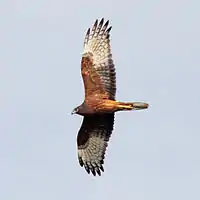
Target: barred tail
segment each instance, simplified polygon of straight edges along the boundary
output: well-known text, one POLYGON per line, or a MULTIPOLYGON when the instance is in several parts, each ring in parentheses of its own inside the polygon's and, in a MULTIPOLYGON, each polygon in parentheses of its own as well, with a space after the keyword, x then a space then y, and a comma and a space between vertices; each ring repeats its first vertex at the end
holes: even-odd
POLYGON ((147 109, 149 105, 149 104, 142 102, 134 102, 130 103, 129 101, 129 103, 119 102, 119 104, 117 106, 119 110, 136 110, 147 109))

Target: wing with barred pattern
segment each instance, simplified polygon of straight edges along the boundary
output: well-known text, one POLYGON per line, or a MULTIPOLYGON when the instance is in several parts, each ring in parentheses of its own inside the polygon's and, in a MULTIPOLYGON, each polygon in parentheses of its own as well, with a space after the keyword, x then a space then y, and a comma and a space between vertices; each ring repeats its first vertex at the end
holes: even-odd
POLYGON ((112 133, 114 124, 114 113, 110 113, 108 114, 86 116, 84 117, 83 122, 78 134, 77 141, 78 153, 78 157, 80 165, 85 167, 85 169, 88 173, 92 172, 95 177, 96 173, 100 176, 101 175, 101 171, 105 171, 104 170, 103 166, 105 154, 109 139, 112 133))
POLYGON ((109 99, 114 100, 116 92, 116 77, 115 66, 113 62, 111 51, 110 42, 110 33, 111 27, 108 27, 109 21, 104 24, 104 17, 98 24, 98 20, 96 20, 91 30, 90 27, 86 34, 84 42, 84 49, 81 64, 81 69, 85 90, 85 99, 90 95, 94 94, 96 95, 100 94, 105 96, 109 99))

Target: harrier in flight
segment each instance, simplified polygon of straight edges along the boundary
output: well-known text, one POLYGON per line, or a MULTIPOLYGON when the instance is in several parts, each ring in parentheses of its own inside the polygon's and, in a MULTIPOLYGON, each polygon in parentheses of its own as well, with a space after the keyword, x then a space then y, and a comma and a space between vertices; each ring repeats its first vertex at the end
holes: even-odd
POLYGON ((115 112, 120 111, 147 109, 149 104, 141 102, 120 102, 115 100, 116 90, 116 77, 115 66, 112 58, 110 40, 110 35, 111 27, 109 27, 109 21, 104 23, 103 17, 99 23, 97 19, 92 28, 87 31, 84 42, 84 49, 81 62, 81 72, 84 84, 85 94, 85 98, 83 103, 72 111, 72 114, 78 114, 83 116, 83 121, 77 137, 78 159, 80 164, 89 174, 91 171, 94 177, 97 173, 100 177, 102 171, 104 171, 103 165, 104 161, 105 153, 109 140, 113 130, 115 112))

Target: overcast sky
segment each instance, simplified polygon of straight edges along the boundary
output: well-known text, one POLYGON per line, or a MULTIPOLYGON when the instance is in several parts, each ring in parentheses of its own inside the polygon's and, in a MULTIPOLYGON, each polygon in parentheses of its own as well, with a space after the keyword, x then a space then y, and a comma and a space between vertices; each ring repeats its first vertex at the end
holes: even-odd
POLYGON ((200 93, 199 89, 200 85, 200 0, 174 0, 112 1, 104 0, 98 1, 36 0, 29 1, 23 0, 2 0, 0 4, 0 140, 0 200, 62 200, 75 199, 100 200, 104 199, 151 200, 200 200, 200 124, 199 115, 200 93), (80 70, 80 62, 85 32, 94 23, 95 19, 103 17, 108 19, 113 27, 111 34, 112 51, 117 74, 117 99, 123 101, 147 101, 150 105, 149 110, 117 113, 114 131, 108 147, 104 166, 105 170, 101 177, 89 175, 77 164, 76 137, 83 118, 77 115, 71 116, 72 109, 81 103, 84 97, 83 85, 80 70))

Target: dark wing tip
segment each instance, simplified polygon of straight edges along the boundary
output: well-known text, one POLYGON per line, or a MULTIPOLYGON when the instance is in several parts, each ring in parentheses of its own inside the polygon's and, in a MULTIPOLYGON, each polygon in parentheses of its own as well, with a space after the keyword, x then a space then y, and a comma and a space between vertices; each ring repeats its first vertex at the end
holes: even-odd
POLYGON ((84 165, 85 169, 86 170, 88 174, 90 174, 90 170, 88 166, 84 165))
POLYGON ((92 173, 94 177, 95 176, 98 174, 100 177, 101 175, 101 171, 104 172, 104 169, 102 165, 99 167, 95 166, 97 167, 89 166, 91 167, 84 165, 86 170, 88 173, 89 175, 91 170, 92 173))
POLYGON ((89 165, 83 162, 81 158, 79 158, 79 163, 82 168, 84 166, 85 169, 88 174, 90 174, 90 171, 95 177, 98 173, 99 176, 101 176, 101 171, 104 172, 104 168, 103 168, 102 164, 99 166, 95 165, 97 166, 95 167, 91 165, 89 165))
POLYGON ((89 36, 90 32, 90 28, 88 28, 86 35, 89 36))
POLYGON ((104 25, 106 28, 108 26, 109 22, 109 21, 108 19, 104 25))
POLYGON ((78 158, 80 166, 83 167, 84 164, 81 158, 80 157, 78 158))
POLYGON ((102 18, 99 24, 99 27, 101 25, 102 26, 104 22, 104 18, 102 18))
POLYGON ((104 171, 104 169, 102 165, 101 166, 100 168, 103 173, 104 171))
POLYGON ((108 33, 111 31, 112 27, 111 25, 107 30, 107 34, 108 33))
POLYGON ((96 19, 94 25, 92 26, 97 27, 98 23, 98 19, 96 19))
POLYGON ((98 167, 97 169, 96 167, 96 171, 99 176, 101 176, 101 172, 98 167))
POLYGON ((94 176, 96 176, 96 172, 94 168, 91 168, 91 171, 94 176))
POLYGON ((104 165, 103 156, 102 158, 98 164, 96 163, 92 165, 89 161, 89 163, 84 163, 81 157, 78 158, 80 166, 85 168, 86 171, 89 175, 91 171, 91 173, 95 176, 98 174, 100 177, 101 175, 101 171, 104 172, 104 170, 103 163, 104 165))

